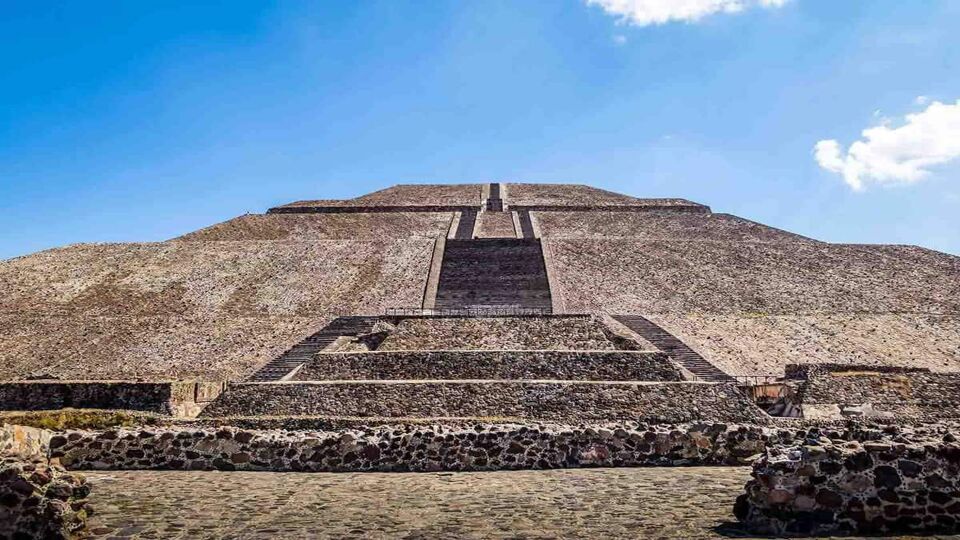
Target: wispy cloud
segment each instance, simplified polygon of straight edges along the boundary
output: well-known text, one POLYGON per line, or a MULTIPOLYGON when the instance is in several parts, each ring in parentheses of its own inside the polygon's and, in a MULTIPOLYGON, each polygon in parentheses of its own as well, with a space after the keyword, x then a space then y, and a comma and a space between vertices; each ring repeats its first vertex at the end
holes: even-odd
POLYGON ((708 16, 720 13, 737 13, 749 8, 760 6, 768 8, 781 7, 791 0, 586 0, 587 4, 600 6, 606 12, 617 17, 619 22, 639 26, 658 25, 676 21, 689 22, 696 22, 708 16))
POLYGON ((930 167, 947 163, 960 157, 960 100, 953 104, 934 101, 922 112, 907 115, 899 128, 884 124, 866 129, 862 132, 862 139, 851 144, 845 152, 837 140, 830 139, 817 142, 814 148, 814 157, 822 168, 841 175, 846 183, 855 190, 863 190, 868 184, 910 184, 920 181, 931 174, 930 167))

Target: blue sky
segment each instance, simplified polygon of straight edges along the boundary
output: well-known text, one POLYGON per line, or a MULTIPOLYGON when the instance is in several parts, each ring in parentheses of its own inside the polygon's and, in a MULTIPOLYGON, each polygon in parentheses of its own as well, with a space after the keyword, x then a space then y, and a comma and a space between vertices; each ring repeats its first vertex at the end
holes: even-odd
MULTIPOLYGON (((960 3, 952 1, 722 0, 728 10, 673 13, 667 0, 531 0, 315 2, 64 2, 55 7, 7 0, 0 21, 0 259, 74 242, 162 240, 238 215, 298 199, 351 197, 395 183, 517 181, 586 183, 642 197, 685 197, 734 214, 828 241, 916 244, 960 255, 960 129, 954 119, 960 108, 960 3)), ((694 11, 703 0, 685 0, 694 11)))

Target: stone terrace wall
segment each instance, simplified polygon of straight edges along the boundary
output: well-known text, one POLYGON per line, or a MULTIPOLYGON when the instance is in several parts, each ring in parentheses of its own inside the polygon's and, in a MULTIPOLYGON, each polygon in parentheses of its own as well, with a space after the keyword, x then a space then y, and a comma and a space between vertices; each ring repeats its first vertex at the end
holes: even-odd
POLYGON ((667 211, 643 212, 555 212, 534 212, 542 236, 552 238, 630 238, 646 240, 686 240, 736 242, 773 242, 812 241, 801 236, 725 214, 691 213, 682 213, 667 211))
POLYGON ((222 392, 223 383, 200 383, 189 381, 173 382, 89 381, 27 381, 23 382, 0 382, 0 410, 22 411, 29 410, 52 410, 66 408, 138 410, 185 417, 196 416, 204 405, 214 400, 222 392))
POLYGON ((494 424, 479 424, 470 427, 426 426, 386 426, 374 429, 325 432, 247 431, 227 428, 217 430, 127 429, 100 432, 72 431, 54 439, 52 454, 72 469, 156 469, 342 472, 353 471, 467 471, 585 467, 742 464, 761 451, 770 440, 778 440, 778 434, 756 427, 743 427, 720 424, 699 424, 675 426, 643 426, 627 424, 587 426, 494 424))
POLYGON ((296 379, 301 381, 320 380, 444 379, 538 379, 616 381, 683 381, 682 373, 664 353, 624 351, 404 351, 392 352, 379 351, 362 353, 320 353, 297 374, 296 379))
POLYGON ((507 187, 506 203, 510 206, 660 206, 691 206, 700 207, 703 206, 683 199, 641 199, 584 185, 574 184, 520 184, 509 183, 507 187))
POLYGON ((439 212, 423 213, 410 212, 406 213, 344 213, 322 214, 253 214, 241 216, 185 235, 175 239, 183 241, 266 240, 294 240, 311 241, 318 240, 395 239, 411 237, 430 237, 445 236, 453 218, 453 212, 439 212))
POLYGON ((420 305, 433 250, 433 238, 410 238, 399 240, 327 241, 308 242, 266 241, 173 242, 149 244, 78 245, 0 262, 0 380, 40 375, 69 379, 98 379, 243 378, 343 312, 351 314, 382 313, 384 308, 420 305))
POLYGON ((882 372, 857 371, 832 373, 825 371, 808 373, 808 379, 798 387, 797 397, 802 405, 804 416, 824 416, 828 418, 840 418, 845 414, 872 414, 898 420, 935 421, 960 418, 960 373, 933 373, 921 371, 905 372, 882 372))
POLYGON ((752 531, 763 534, 801 534, 805 535, 934 532, 956 533, 960 529, 960 447, 954 442, 930 442, 910 444, 887 441, 864 443, 849 442, 841 445, 826 442, 800 446, 773 453, 754 464, 753 480, 746 485, 746 493, 738 499, 734 513, 752 531))
POLYGON ((244 383, 234 384, 201 414, 205 417, 248 416, 341 416, 364 417, 473 417, 516 418, 566 422, 632 420, 654 422, 687 422, 707 420, 716 421, 766 423, 769 418, 732 384, 676 383, 604 383, 570 382, 494 381, 374 382, 357 381, 353 382, 244 383))
POLYGON ((494 317, 472 318, 412 318, 400 320, 395 329, 379 347, 379 351, 412 350, 439 350, 443 349, 478 350, 613 350, 618 348, 605 334, 604 326, 598 321, 590 317, 565 317, 494 317))
POLYGON ((397 185, 349 200, 337 201, 324 200, 320 201, 300 201, 283 206, 285 207, 320 206, 448 206, 479 206, 481 200, 482 184, 436 185, 425 184, 409 185, 397 185))

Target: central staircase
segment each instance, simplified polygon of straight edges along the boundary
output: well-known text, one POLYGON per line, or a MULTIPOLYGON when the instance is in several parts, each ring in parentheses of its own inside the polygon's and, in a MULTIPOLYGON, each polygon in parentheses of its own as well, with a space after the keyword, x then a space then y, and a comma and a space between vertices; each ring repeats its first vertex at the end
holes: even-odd
POLYGON ((736 380, 712 364, 677 338, 658 325, 646 318, 639 315, 613 315, 614 319, 623 324, 665 353, 701 380, 711 382, 732 382, 736 380))
POLYGON ((252 382, 262 382, 279 381, 284 379, 302 365, 312 359, 314 355, 323 350, 342 336, 354 336, 371 332, 379 317, 372 316, 347 316, 336 318, 319 331, 309 336, 267 364, 251 376, 248 380, 252 382))
POLYGON ((548 314, 551 309, 551 296, 540 239, 496 239, 448 240, 445 247, 440 273, 435 307, 439 309, 490 308, 512 308, 535 309, 548 314))

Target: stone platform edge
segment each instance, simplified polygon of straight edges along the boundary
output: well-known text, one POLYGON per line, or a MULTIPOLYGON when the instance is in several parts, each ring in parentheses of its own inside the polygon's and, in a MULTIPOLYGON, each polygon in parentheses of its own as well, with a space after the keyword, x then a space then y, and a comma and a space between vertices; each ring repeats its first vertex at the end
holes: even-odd
POLYGON ((84 409, 106 409, 150 412, 181 417, 196 417, 203 407, 215 400, 226 387, 225 382, 179 381, 161 381, 155 382, 112 380, 40 380, 36 381, 0 381, 0 411, 24 411, 55 410, 67 408, 84 409))

